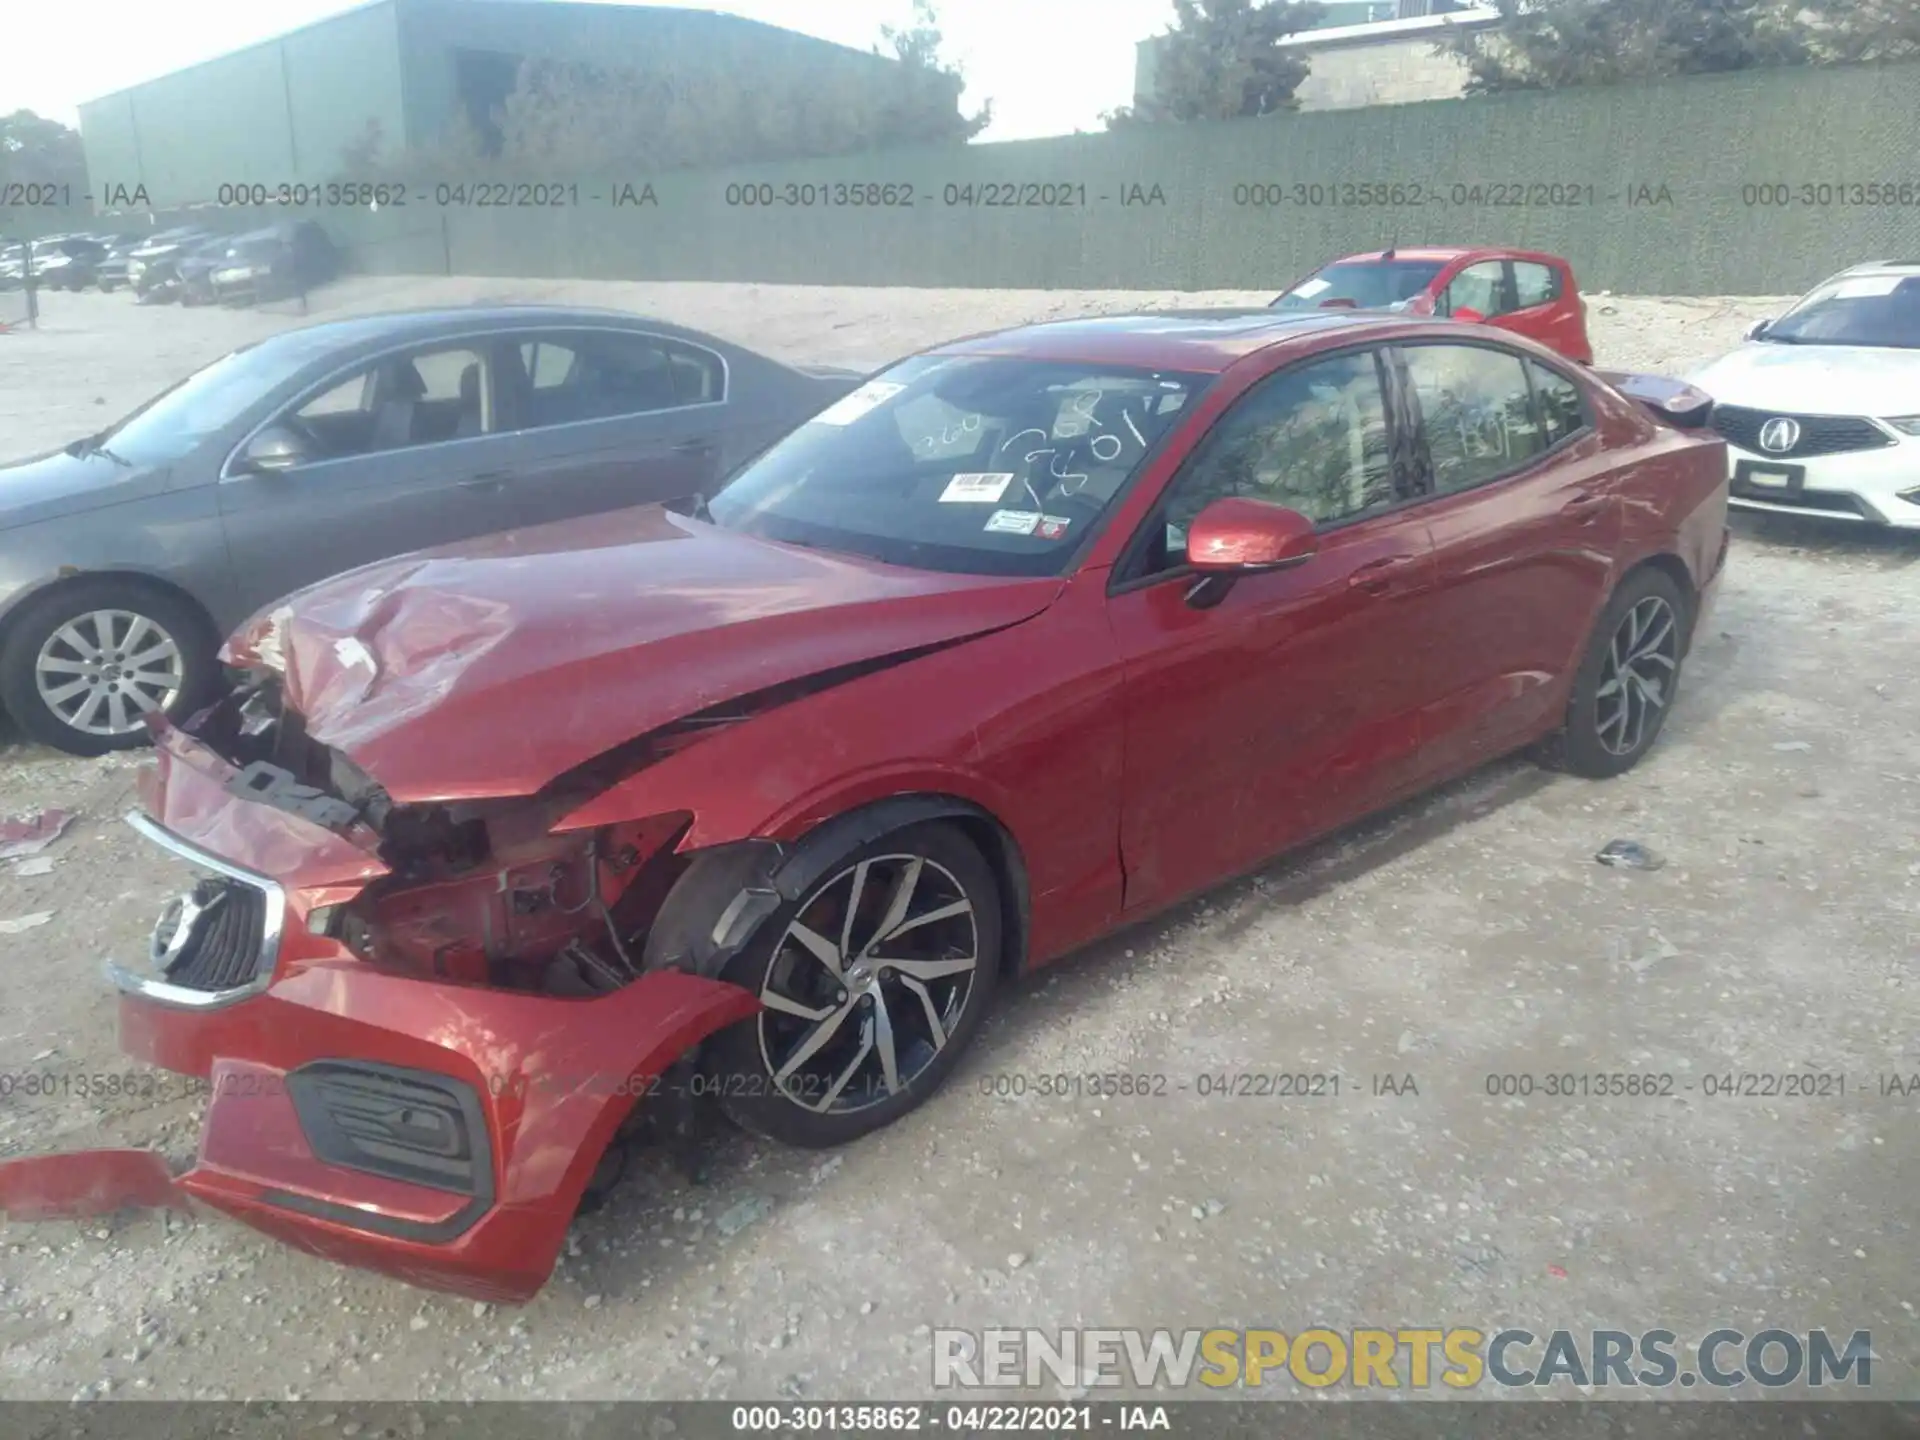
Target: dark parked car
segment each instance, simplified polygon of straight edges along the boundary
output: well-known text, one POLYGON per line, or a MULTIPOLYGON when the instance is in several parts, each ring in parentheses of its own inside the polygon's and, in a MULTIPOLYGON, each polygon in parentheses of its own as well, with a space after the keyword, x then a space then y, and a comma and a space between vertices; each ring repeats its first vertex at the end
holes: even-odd
POLYGON ((74 235, 47 238, 33 243, 33 271, 37 285, 50 290, 83 290, 94 283, 97 266, 109 252, 106 243, 92 236, 74 235))
POLYGON ((143 303, 162 302, 177 298, 178 260, 216 239, 214 232, 200 227, 181 227, 156 233, 128 254, 127 278, 137 300, 143 303))
POLYGON ((0 468, 0 700, 29 735, 75 753, 97 753, 143 740, 142 715, 157 709, 181 715, 212 693, 218 638, 264 601, 354 565, 444 541, 712 490, 731 469, 855 385, 853 371, 801 371, 704 334, 615 312, 538 307, 478 308, 344 319, 282 333, 218 359, 110 428, 45 456, 0 468))
POLYGON ((110 292, 128 284, 128 273, 132 252, 145 242, 146 236, 114 236, 109 243, 107 253, 95 268, 95 283, 102 292, 110 292))
POLYGON ((174 275, 171 281, 164 281, 153 291, 153 298, 163 303, 170 300, 188 306, 213 304, 216 299, 211 277, 214 270, 226 262, 235 237, 219 235, 182 250, 174 259, 174 275))
POLYGON ((162 1151, 97 1150, 0 1163, 0 1207, 26 1217, 198 1200, 317 1253, 486 1300, 526 1300, 547 1280, 581 1200, 606 1181, 622 1124, 675 1123, 677 1095, 708 1093, 751 1133, 807 1148, 842 1144, 904 1117, 952 1075, 1003 985, 1324 833, 1537 742, 1574 774, 1616 777, 1655 745, 1728 553, 1726 459, 1704 395, 1630 378, 1643 404, 1543 346, 1488 327, 1407 317, 1262 312, 1098 317, 975 337, 902 361, 792 432, 691 515, 648 506, 390 560, 313 587, 255 617, 228 644, 245 677, 189 722, 161 729, 135 828, 206 879, 162 909, 147 965, 115 967, 123 1042, 139 1062, 215 1078, 197 1163, 176 1179, 162 1151))
POLYGON ((207 276, 213 298, 225 303, 271 300, 301 294, 334 278, 338 271, 338 254, 322 227, 312 221, 302 221, 239 235, 207 276))

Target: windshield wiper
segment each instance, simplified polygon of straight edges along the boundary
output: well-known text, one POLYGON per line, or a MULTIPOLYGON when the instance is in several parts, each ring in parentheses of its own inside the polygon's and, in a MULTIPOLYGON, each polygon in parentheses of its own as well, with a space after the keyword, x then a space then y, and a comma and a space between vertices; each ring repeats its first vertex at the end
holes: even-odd
POLYGON ((108 428, 72 442, 63 448, 65 453, 78 458, 93 454, 103 455, 111 461, 128 468, 133 468, 132 462, 119 455, 106 446, 105 441, 113 427, 108 428))

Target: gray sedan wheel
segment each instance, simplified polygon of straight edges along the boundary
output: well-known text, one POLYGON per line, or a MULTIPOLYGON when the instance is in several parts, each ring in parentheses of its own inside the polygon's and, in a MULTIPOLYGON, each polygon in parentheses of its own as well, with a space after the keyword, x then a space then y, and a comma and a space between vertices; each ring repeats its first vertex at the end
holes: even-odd
POLYGON ((9 628, 4 647, 0 647, 0 695, 13 719, 31 737, 73 754, 95 755, 140 744, 147 740, 146 716, 159 712, 177 718, 205 701, 217 674, 215 647, 205 618, 178 598, 136 582, 100 578, 58 591, 30 607, 9 628))

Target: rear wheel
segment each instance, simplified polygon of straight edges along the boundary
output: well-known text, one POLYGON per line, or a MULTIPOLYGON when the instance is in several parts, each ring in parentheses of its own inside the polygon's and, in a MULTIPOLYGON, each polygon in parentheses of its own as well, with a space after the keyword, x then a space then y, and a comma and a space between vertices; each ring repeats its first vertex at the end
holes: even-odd
POLYGON ((1609 778, 1633 768, 1654 744, 1674 703, 1686 648, 1690 609, 1679 586, 1663 571, 1645 568, 1629 576, 1616 591, 1597 624, 1571 693, 1564 731, 1549 745, 1548 760, 1572 773, 1589 778, 1609 778))
POLYGON ((762 999, 763 1011, 716 1037, 707 1064, 724 1109, 743 1129, 807 1149, 843 1144, 903 1117, 943 1083, 984 1020, 998 975, 1002 942, 998 887, 991 868, 966 836, 950 825, 930 823, 909 827, 843 855, 807 894, 769 917, 754 943, 726 967, 721 977, 750 989, 762 999))
POLYGON ((178 719, 206 702, 218 676, 217 645, 209 622, 190 603, 150 586, 109 577, 69 585, 28 606, 9 628, 5 644, 0 647, 0 700, 29 737, 73 754, 96 755, 141 744, 146 740, 145 715, 158 711, 178 719))

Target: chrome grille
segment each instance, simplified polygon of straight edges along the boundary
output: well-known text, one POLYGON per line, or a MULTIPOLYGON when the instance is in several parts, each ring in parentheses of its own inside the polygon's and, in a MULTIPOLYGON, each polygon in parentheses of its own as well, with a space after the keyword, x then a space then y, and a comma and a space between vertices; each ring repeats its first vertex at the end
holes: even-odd
POLYGON ((155 927, 149 949, 155 970, 170 984, 211 994, 248 985, 257 975, 264 950, 266 897, 260 889, 237 879, 221 876, 200 880, 188 894, 171 902, 155 927))
POLYGON ((1865 417, 1793 414, 1717 404, 1712 414, 1711 424, 1727 441, 1749 452, 1781 459, 1804 458, 1881 448, 1893 444, 1893 438, 1865 417), (1792 420, 1798 427, 1798 437, 1793 445, 1783 450, 1766 450, 1760 444, 1761 430, 1773 419, 1792 420))

